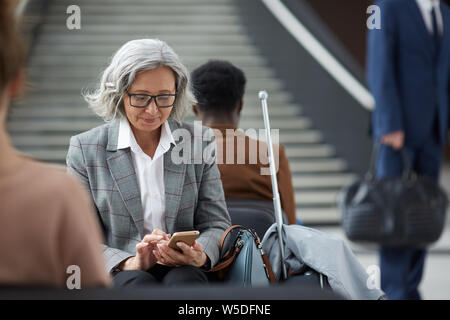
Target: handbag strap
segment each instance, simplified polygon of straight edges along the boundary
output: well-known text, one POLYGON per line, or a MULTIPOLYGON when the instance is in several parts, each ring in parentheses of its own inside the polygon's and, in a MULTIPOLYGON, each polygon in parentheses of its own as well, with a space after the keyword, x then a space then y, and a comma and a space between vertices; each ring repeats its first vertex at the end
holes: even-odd
MULTIPOLYGON (((234 260, 236 256, 240 251, 241 248, 238 247, 238 248, 230 253, 226 253, 228 254, 223 258, 226 259, 208 271, 213 272, 214 272, 222 270, 228 267, 234 260)), ((239 225, 233 225, 230 227, 224 232, 220 242, 220 252, 223 248, 223 246, 226 238, 233 229, 240 228, 244 228, 243 226, 239 225)))
MULTIPOLYGON (((369 169, 365 176, 366 180, 373 180, 375 177, 375 170, 376 162, 381 145, 381 141, 377 140, 375 140, 373 146, 371 156, 370 158, 369 169)), ((399 151, 401 155, 403 164, 403 173, 402 175, 404 179, 408 179, 410 178, 415 174, 413 170, 407 154, 406 148, 403 146, 399 151)))
POLYGON ((220 250, 222 250, 224 242, 229 233, 234 229, 238 228, 242 228, 244 229, 246 228, 241 225, 233 225, 227 229, 224 233, 221 239, 220 244, 220 250))
POLYGON ((256 234, 255 241, 257 247, 260 251, 263 261, 264 264, 266 268, 267 273, 269 280, 271 283, 275 283, 276 281, 276 279, 272 269, 271 266, 270 262, 267 256, 264 252, 262 248, 262 245, 258 236, 256 234))
POLYGON ((210 272, 214 272, 222 270, 228 267, 234 260, 236 256, 240 251, 241 248, 237 248, 237 249, 233 251, 232 255, 227 258, 225 260, 209 270, 210 272))

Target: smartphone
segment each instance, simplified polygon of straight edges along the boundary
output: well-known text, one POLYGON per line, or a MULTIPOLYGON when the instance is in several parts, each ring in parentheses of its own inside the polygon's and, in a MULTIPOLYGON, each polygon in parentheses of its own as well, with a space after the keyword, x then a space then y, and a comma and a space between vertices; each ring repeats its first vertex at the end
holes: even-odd
POLYGON ((181 252, 180 248, 175 244, 180 241, 181 241, 185 243, 190 246, 194 244, 195 241, 198 237, 200 233, 199 231, 187 231, 183 232, 177 232, 173 234, 168 243, 168 246, 173 249, 181 252))

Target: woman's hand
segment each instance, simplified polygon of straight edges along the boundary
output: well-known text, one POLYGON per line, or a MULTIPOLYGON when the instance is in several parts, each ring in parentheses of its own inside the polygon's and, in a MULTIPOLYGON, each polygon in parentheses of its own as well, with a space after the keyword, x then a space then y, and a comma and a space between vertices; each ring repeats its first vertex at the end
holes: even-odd
POLYGON ((170 235, 169 235, 158 229, 154 229, 151 235, 146 235, 141 242, 136 245, 136 256, 131 257, 124 261, 119 265, 119 270, 140 270, 145 271, 152 267, 157 261, 157 259, 154 255, 153 252, 160 241, 166 241, 170 239, 170 235))
POLYGON ((168 241, 162 241, 157 244, 157 249, 153 250, 153 254, 157 259, 158 263, 169 266, 175 267, 185 265, 190 265, 196 267, 201 267, 205 265, 207 261, 207 257, 204 251, 202 246, 199 242, 195 241, 193 245, 190 246, 183 242, 177 242, 177 246, 183 251, 179 252, 173 249, 168 246, 168 241))

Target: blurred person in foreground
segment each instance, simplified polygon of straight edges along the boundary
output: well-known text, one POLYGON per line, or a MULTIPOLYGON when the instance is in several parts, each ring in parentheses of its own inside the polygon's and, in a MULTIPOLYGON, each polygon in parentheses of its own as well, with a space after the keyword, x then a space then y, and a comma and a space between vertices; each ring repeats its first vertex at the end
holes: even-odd
POLYGON ((205 271, 214 266, 219 258, 219 248, 221 237, 230 224, 230 219, 225 202, 219 171, 215 162, 212 148, 210 161, 202 157, 214 143, 214 135, 211 129, 182 122, 185 113, 196 102, 190 88, 189 74, 177 55, 165 42, 154 39, 140 39, 127 42, 116 52, 102 76, 98 89, 84 96, 96 114, 108 122, 71 138, 67 161, 69 171, 80 179, 89 191, 103 227, 106 240, 104 248, 108 271, 114 276, 114 284, 118 287, 126 286, 201 284, 208 281, 205 271), (200 236, 191 247, 178 241, 181 253, 167 246, 173 232, 199 230, 200 236))
MULTIPOLYGON (((450 12, 448 6, 437 0, 384 0, 376 3, 380 8, 381 20, 381 29, 370 30, 368 36, 368 83, 375 99, 375 108, 372 120, 374 139, 382 143, 377 160, 377 176, 381 178, 400 176, 404 170, 400 150, 404 148, 414 171, 421 175, 427 175, 438 181, 442 162, 442 156, 450 120, 448 91, 450 60, 450 12)), ((389 299, 420 299, 418 288, 422 278, 427 249, 410 248, 380 248, 381 287, 386 293, 389 299)))
MULTIPOLYGON (((268 168, 267 145, 264 141, 258 141, 246 136, 244 132, 237 129, 244 103, 243 99, 245 90, 246 79, 244 73, 238 68, 226 61, 212 60, 196 68, 192 73, 193 88, 198 102, 193 108, 194 113, 203 124, 214 129, 216 133, 217 150, 217 157, 222 160, 218 165, 226 198, 229 199, 236 198, 264 200, 272 203, 273 197, 271 179, 270 175, 261 175, 261 168, 268 168), (230 163, 227 159, 227 149, 234 151, 230 163), (256 161, 251 161, 252 156, 256 161)), ((275 161, 279 160, 277 164, 277 177, 282 209, 285 213, 289 224, 297 224, 296 209, 291 174, 283 146, 275 146, 274 151, 275 161)))
POLYGON ((25 58, 25 51, 15 22, 12 15, 13 9, 6 7, 6 2, 1 1, 0 6, 0 79, 0 260, 0 286, 53 287, 64 288, 73 272, 72 266, 79 267, 81 288, 108 286, 111 282, 105 270, 104 258, 100 256, 101 231, 88 197, 78 181, 63 171, 55 169, 23 156, 12 146, 6 127, 6 120, 11 99, 19 94, 24 78, 23 65, 25 58))

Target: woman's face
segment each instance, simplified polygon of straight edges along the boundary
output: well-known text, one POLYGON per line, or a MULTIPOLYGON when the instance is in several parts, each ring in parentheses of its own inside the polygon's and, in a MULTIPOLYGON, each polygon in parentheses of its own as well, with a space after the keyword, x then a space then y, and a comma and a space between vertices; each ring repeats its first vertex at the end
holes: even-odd
POLYGON ((160 95, 169 94, 175 94, 176 91, 175 78, 174 72, 168 67, 162 66, 155 69, 145 71, 138 73, 132 85, 128 89, 128 93, 124 92, 123 99, 125 112, 129 122, 134 129, 144 132, 150 132, 159 128, 167 119, 172 111, 173 107, 163 108, 159 108, 156 106, 155 99, 152 99, 150 104, 144 108, 139 108, 133 107, 130 103, 130 97, 128 94, 160 95))

